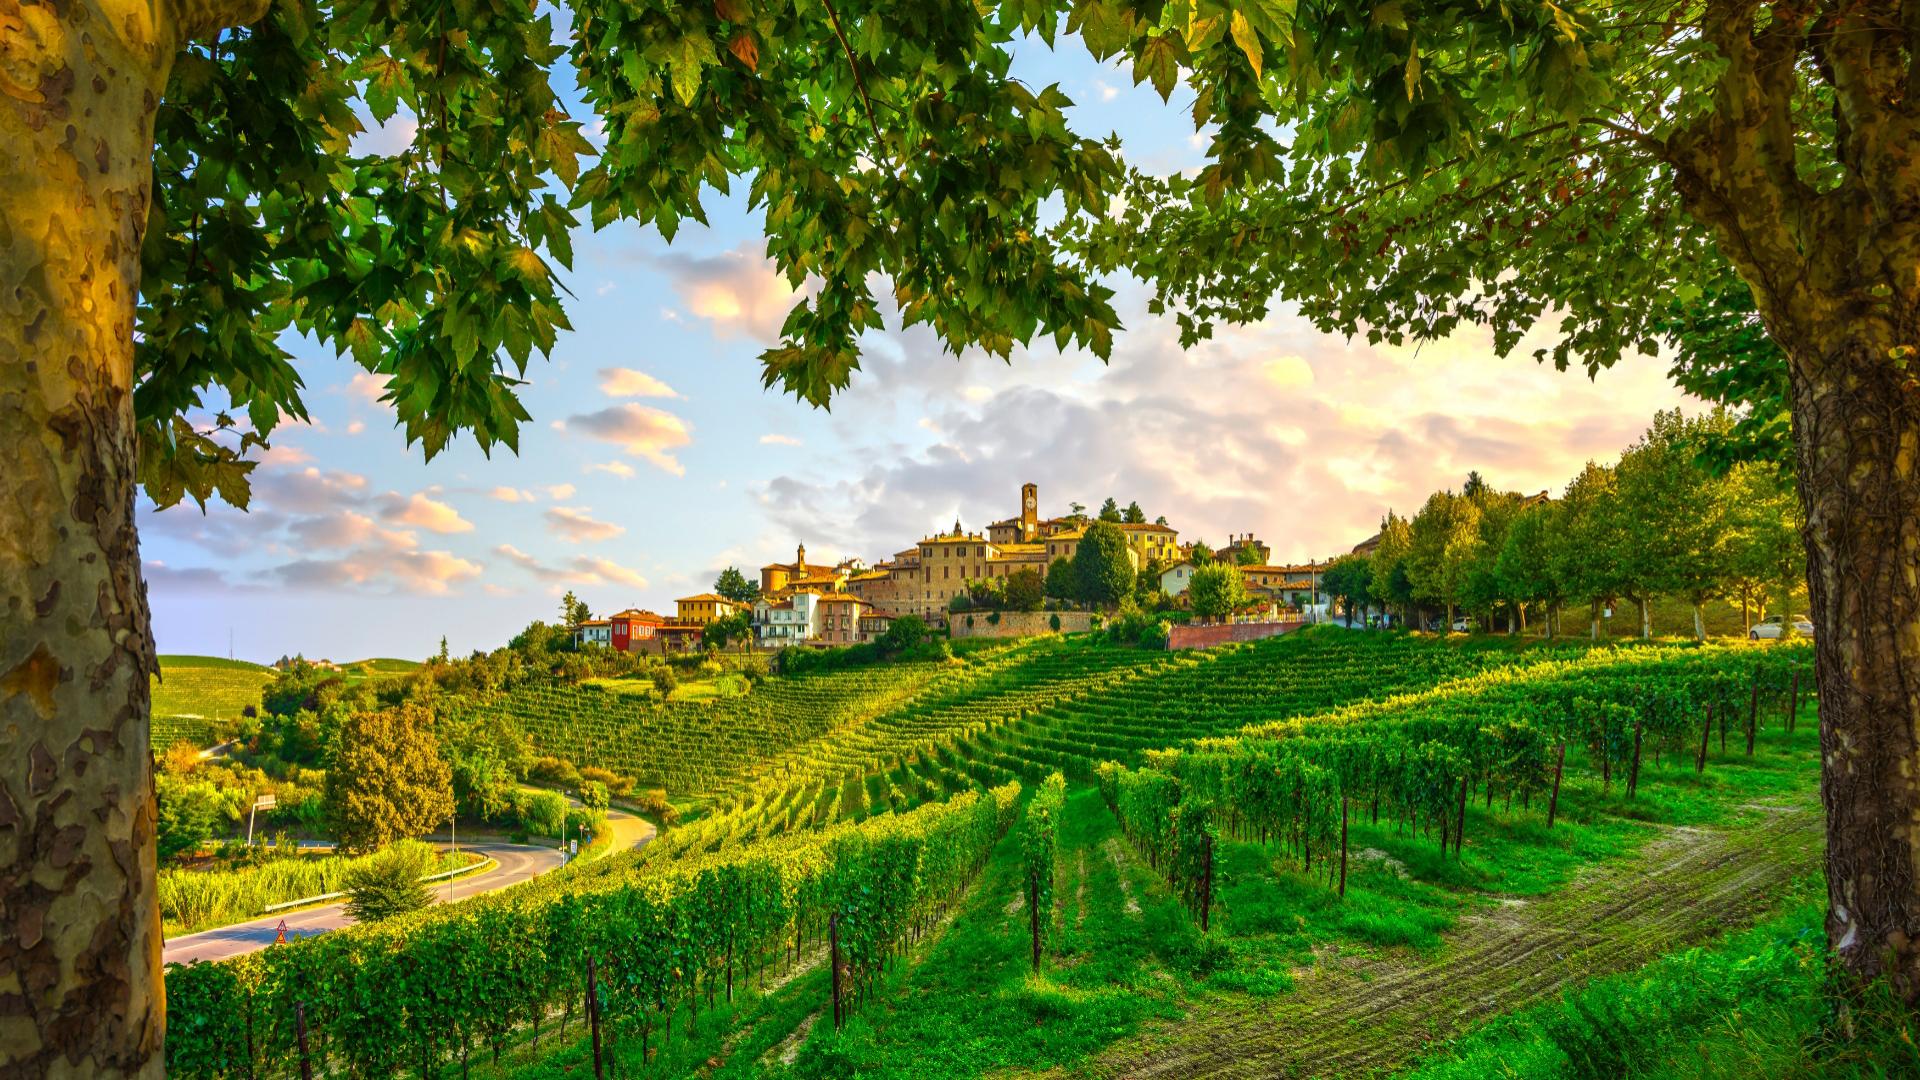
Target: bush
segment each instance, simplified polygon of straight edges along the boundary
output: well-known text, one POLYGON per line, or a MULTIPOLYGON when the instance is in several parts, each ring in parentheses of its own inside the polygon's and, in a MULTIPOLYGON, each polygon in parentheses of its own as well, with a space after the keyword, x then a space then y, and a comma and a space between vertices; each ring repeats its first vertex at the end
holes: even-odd
POLYGON ((609 807, 609 792, 605 784, 592 780, 584 780, 580 787, 580 798, 583 805, 589 809, 603 811, 609 807))
POLYGON ((1062 624, 1059 614, 1055 613, 1050 616, 1049 621, 1050 629, 1055 632, 1060 632, 1062 624))
POLYGON ((597 782, 605 786, 610 795, 618 797, 627 795, 634 787, 635 782, 631 777, 627 777, 608 769, 589 765, 578 770, 581 782, 597 782))
POLYGON ((534 834, 558 838, 560 834, 568 808, 566 800, 555 791, 516 792, 514 814, 534 834))
POLYGON ((345 910, 359 922, 374 922, 419 910, 430 902, 429 889, 421 880, 432 862, 432 850, 426 845, 416 841, 402 841, 361 862, 348 872, 346 883, 347 901, 345 910))
POLYGON ((671 665, 660 667, 653 673, 653 681, 656 689, 663 697, 672 693, 679 686, 679 681, 671 665))
POLYGON ((586 774, 574 766, 571 762, 552 756, 544 756, 535 761, 528 771, 528 778, 541 782, 565 786, 577 786, 586 774))

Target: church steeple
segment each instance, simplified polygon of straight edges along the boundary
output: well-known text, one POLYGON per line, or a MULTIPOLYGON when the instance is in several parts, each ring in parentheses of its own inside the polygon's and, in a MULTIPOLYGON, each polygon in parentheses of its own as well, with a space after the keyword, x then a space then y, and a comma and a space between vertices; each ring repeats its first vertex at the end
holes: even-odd
POLYGON ((806 552, 804 542, 797 545, 796 564, 796 570, 804 575, 804 570, 806 563, 806 552))

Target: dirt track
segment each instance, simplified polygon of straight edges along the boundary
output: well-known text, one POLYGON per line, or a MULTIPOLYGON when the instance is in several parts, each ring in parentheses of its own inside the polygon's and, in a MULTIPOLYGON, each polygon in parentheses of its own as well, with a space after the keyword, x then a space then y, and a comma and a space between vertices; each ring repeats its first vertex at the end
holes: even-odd
POLYGON ((1818 809, 1798 801, 1790 806, 1763 808, 1744 825, 1728 829, 1671 829, 1631 858, 1594 868, 1557 893, 1525 902, 1513 901, 1466 918, 1436 958, 1420 962, 1403 954, 1323 957, 1321 964, 1297 975, 1294 991, 1278 998, 1247 1001, 1242 1008, 1214 1007, 1115 1047, 1088 1069, 1096 1075, 1131 1078, 1368 1076, 1403 1064, 1431 1040, 1453 1036, 1476 1022, 1552 995, 1569 983, 1637 967, 1657 957, 1746 925, 1771 905, 1786 881, 1817 869, 1823 827, 1818 809))

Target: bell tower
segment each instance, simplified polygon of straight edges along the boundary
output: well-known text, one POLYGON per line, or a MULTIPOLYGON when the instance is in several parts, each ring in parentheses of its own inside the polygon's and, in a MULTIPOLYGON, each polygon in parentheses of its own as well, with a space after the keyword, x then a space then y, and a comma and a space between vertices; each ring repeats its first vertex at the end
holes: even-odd
POLYGON ((804 543, 797 544, 795 575, 804 575, 806 563, 805 558, 805 548, 804 543))
POLYGON ((1020 529, 1022 542, 1031 542, 1038 539, 1039 528, 1037 513, 1037 485, 1030 482, 1022 485, 1021 494, 1020 529))

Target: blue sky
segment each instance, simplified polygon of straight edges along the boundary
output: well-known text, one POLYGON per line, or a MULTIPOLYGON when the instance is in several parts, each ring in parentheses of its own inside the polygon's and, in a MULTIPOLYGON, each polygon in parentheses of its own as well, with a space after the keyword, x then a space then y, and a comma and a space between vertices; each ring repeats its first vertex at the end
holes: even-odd
MULTIPOLYGON (((754 570, 806 543, 810 562, 854 554, 875 561, 958 519, 970 529, 1014 513, 1020 483, 1037 482, 1044 514, 1114 496, 1211 543, 1253 530, 1285 561, 1340 553, 1371 532, 1388 506, 1409 512, 1435 487, 1457 486, 1471 468, 1512 490, 1558 489, 1587 458, 1611 458, 1645 428, 1654 409, 1686 403, 1658 360, 1634 359, 1594 380, 1534 364, 1531 341, 1500 359, 1482 332, 1402 349, 1324 336, 1284 308, 1258 326, 1225 328, 1197 349, 1181 350, 1172 321, 1147 315, 1142 287, 1114 280, 1124 324, 1111 364, 1044 345, 1016 352, 1011 366, 978 352, 953 359, 921 328, 868 334, 862 371, 828 413, 761 388, 757 354, 774 342, 792 296, 762 256, 758 220, 739 195, 710 200, 711 227, 688 226, 670 246, 652 229, 626 224, 576 232, 571 333, 530 374, 520 452, 487 457, 465 442, 428 464, 406 443, 370 376, 310 342, 292 339, 315 423, 282 429, 257 476, 252 510, 141 507, 142 548, 160 650, 270 659, 291 652, 342 659, 430 654, 444 635, 455 652, 496 646, 533 618, 553 618, 560 593, 572 588, 598 613, 636 605, 670 613, 674 597, 707 590, 721 567, 754 570)), ((1205 148, 1179 95, 1169 105, 1064 37, 1058 49, 1023 48, 1015 70, 1033 84, 1057 83, 1077 103, 1071 119, 1083 134, 1120 133, 1128 160, 1160 171, 1198 167, 1205 148)), ((364 140, 373 148, 401 144, 412 132, 403 117, 364 140)))

